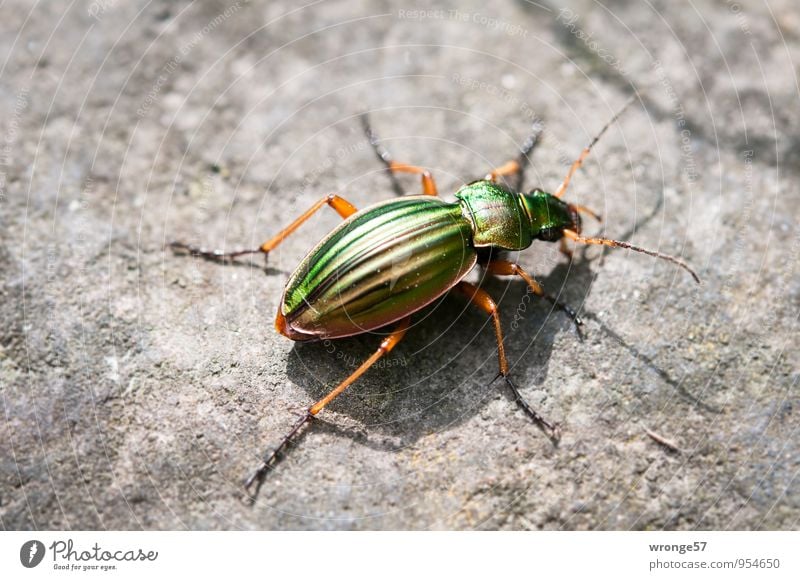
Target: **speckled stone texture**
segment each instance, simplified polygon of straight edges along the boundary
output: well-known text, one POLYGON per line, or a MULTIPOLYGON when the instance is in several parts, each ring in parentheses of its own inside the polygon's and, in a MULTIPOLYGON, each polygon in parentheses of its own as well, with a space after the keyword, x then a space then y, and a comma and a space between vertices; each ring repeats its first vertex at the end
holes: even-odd
MULTIPOLYGON (((795 0, 745 2, 588 1, 491 3, 468 1, 426 7, 398 2, 226 2, 81 0, 70 5, 12 0, 4 4, 0 38, 0 524, 7 529, 797 529, 800 515, 798 368, 800 149, 800 13, 795 0), (504 278, 483 285, 499 301, 513 375, 531 404, 564 427, 557 448, 524 416, 501 385, 488 385, 496 372, 496 344, 489 319, 454 295, 417 315, 405 341, 325 412, 272 473, 252 506, 243 500, 241 482, 302 411, 350 372, 380 341, 375 335, 315 345, 296 345, 273 330, 284 281, 309 248, 339 221, 326 208, 264 261, 225 266, 173 255, 164 245, 175 239, 230 249, 258 245, 325 194, 336 191, 359 207, 392 196, 392 184, 361 133, 357 114, 370 110, 375 129, 398 160, 430 168, 444 197, 513 156, 537 119, 545 133, 526 174, 526 186, 555 189, 580 149, 635 91, 641 97, 609 131, 572 182, 567 198, 600 211, 605 221, 585 229, 679 255, 699 270, 702 286, 671 264, 622 250, 579 249, 570 265, 554 245, 540 242, 518 256, 519 263, 586 318, 582 341, 563 314, 527 296, 522 282, 504 278), (646 431, 672 441, 681 451, 669 451, 646 431)), ((404 174, 402 188, 417 193, 418 178, 404 174)))

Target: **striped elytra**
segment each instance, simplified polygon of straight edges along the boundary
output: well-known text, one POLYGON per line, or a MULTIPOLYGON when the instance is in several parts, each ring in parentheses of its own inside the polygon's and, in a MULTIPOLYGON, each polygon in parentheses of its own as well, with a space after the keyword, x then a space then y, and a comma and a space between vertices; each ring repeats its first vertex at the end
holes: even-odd
POLYGON ((463 214, 459 203, 448 203, 432 196, 407 196, 375 204, 350 216, 312 249, 289 279, 284 292, 276 323, 279 330, 294 340, 301 340, 344 337, 380 328, 427 306, 460 281, 475 266, 477 254, 472 242, 472 224, 463 214))

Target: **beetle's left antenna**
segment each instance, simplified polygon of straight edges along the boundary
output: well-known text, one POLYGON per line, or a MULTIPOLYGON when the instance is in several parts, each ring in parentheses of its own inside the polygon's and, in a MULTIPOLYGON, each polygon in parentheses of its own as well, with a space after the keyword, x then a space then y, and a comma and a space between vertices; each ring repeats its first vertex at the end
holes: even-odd
POLYGON ((571 166, 566 176, 553 195, 556 197, 561 197, 567 189, 571 179, 574 174, 582 165, 582 164, 591 151, 593 147, 599 140, 612 124, 614 124, 626 109, 635 101, 639 99, 639 94, 634 94, 628 100, 606 124, 583 150, 578 158, 571 166))

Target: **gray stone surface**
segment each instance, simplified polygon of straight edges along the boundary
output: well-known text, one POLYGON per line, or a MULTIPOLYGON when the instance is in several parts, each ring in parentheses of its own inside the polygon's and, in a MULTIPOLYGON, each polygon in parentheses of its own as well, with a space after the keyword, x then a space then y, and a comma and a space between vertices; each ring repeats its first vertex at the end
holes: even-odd
MULTIPOLYGON (((498 5, 468 1, 428 8, 405 3, 321 2, 302 8, 287 2, 76 2, 63 14, 58 3, 5 2, 0 35, 0 272, 0 385, 0 523, 6 529, 466 529, 793 529, 800 514, 798 419, 798 174, 800 13, 794 0, 759 2, 520 2, 498 5), (405 343, 333 405, 270 476, 254 506, 243 501, 241 482, 265 447, 283 434, 301 411, 376 347, 375 335, 323 345, 296 345, 274 332, 273 320, 285 279, 312 244, 338 222, 333 212, 322 212, 271 256, 270 266, 222 266, 174 256, 163 245, 174 238, 228 248, 258 244, 326 193, 336 190, 360 207, 391 195, 391 184, 364 141, 355 115, 371 109, 375 127, 400 160, 429 166, 445 195, 513 155, 536 115, 547 135, 535 153, 525 183, 554 189, 581 148, 633 91, 644 91, 640 101, 611 129, 573 182, 568 198, 601 211, 606 222, 586 228, 683 256, 701 272, 702 286, 669 264, 620 250, 579 250, 570 266, 551 244, 537 243, 518 260, 587 317, 584 341, 546 302, 525 303, 522 283, 504 279, 485 283, 500 302, 514 376, 533 405, 564 426, 562 445, 554 447, 499 388, 487 386, 497 369, 491 324, 454 295, 417 317, 405 343), (682 452, 672 453, 647 436, 647 428, 676 443, 682 452)), ((404 188, 417 191, 417 180, 403 176, 404 188)))

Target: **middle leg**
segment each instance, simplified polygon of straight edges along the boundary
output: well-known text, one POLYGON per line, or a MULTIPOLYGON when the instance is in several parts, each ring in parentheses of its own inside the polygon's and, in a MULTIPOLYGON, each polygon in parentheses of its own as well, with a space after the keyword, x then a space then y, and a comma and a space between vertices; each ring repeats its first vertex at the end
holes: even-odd
POLYGON ((469 299, 471 303, 492 316, 498 346, 499 372, 494 380, 502 377, 510 389, 517 403, 521 408, 538 426, 544 430, 553 441, 557 441, 560 436, 560 430, 558 424, 549 422, 535 410, 530 405, 522 396, 517 386, 509 376, 509 368, 504 348, 502 332, 498 310, 495 302, 487 292, 470 283, 462 281, 454 287, 469 299))
POLYGON ((540 140, 542 132, 542 128, 540 123, 537 121, 533 123, 530 135, 524 141, 516 158, 511 159, 503 164, 491 170, 484 179, 494 182, 500 177, 516 175, 517 178, 513 188, 517 191, 521 191, 524 178, 524 171, 529 161, 530 154, 540 140))
POLYGON ((388 169, 393 179, 393 184, 395 191, 398 195, 404 195, 403 191, 395 177, 395 173, 401 172, 417 174, 421 175, 422 186, 424 195, 437 196, 438 192, 434 179, 429 171, 421 167, 398 162, 394 160, 389 152, 380 142, 377 136, 372 129, 367 114, 365 113, 361 115, 362 125, 366 135, 378 158, 388 169))

